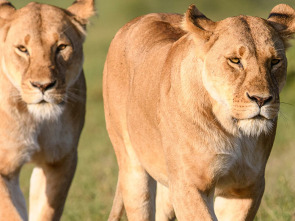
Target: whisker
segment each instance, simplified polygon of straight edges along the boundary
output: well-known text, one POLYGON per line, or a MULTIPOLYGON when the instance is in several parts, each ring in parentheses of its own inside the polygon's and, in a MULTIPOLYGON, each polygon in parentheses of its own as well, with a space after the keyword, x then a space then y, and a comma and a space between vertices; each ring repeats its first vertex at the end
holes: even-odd
POLYGON ((74 93, 74 95, 82 97, 86 95, 86 91, 78 89, 73 89, 75 88, 67 90, 67 94, 69 94, 73 95, 74 93))
POLYGON ((288 115, 285 115, 280 109, 279 111, 280 117, 281 115, 283 119, 284 119, 287 124, 289 119, 287 116, 288 115))
POLYGON ((73 102, 78 102, 82 103, 84 99, 84 96, 83 95, 79 95, 70 91, 68 91, 68 93, 66 95, 66 102, 70 102, 75 103, 73 102))
POLYGON ((293 104, 284 102, 280 102, 280 104, 284 104, 292 106, 295 106, 293 104))
POLYGON ((69 88, 66 90, 71 91, 84 92, 86 91, 84 89, 76 88, 69 88))

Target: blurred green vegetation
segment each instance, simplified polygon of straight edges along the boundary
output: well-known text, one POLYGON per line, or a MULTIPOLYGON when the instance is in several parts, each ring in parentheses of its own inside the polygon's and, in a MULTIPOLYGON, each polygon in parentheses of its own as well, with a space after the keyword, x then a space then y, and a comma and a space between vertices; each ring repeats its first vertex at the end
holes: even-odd
MULTIPOLYGON (((62 220, 67 221, 81 221, 106 220, 111 207, 116 184, 118 170, 114 153, 105 128, 102 97, 102 71, 109 44, 118 29, 130 20, 143 14, 155 12, 184 13, 190 4, 194 4, 208 17, 214 20, 220 20, 230 16, 242 14, 257 16, 267 18, 270 11, 276 4, 285 3, 295 7, 294 0, 279 1, 275 0, 228 0, 224 1, 216 0, 181 0, 97 0, 97 16, 91 19, 88 29, 88 34, 85 46, 85 63, 84 67, 88 88, 87 111, 86 122, 79 145, 79 162, 77 170, 68 198, 62 220)), ((267 167, 266 178, 266 190, 256 220, 263 221, 281 221, 290 220, 295 210, 295 160, 295 110, 295 47, 288 50, 289 67, 288 72, 288 82, 281 95, 282 102, 276 142, 267 167)), ((26 197, 28 196, 29 178, 32 166, 26 166, 21 175, 22 188, 26 197)), ((61 1, 55 0, 39 0, 39 2, 51 4, 67 8, 74 0, 65 0, 61 1)), ((25 6, 30 1, 26 0, 18 1, 11 1, 18 8, 25 6)))

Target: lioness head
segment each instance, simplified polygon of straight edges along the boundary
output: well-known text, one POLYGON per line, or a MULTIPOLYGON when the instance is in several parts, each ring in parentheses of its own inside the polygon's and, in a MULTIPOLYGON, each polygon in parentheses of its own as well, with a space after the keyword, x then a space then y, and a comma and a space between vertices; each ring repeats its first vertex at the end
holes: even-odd
POLYGON ((49 118, 58 116, 62 111, 65 103, 70 95, 69 88, 75 83, 82 71, 83 55, 82 46, 85 36, 85 27, 87 20, 94 12, 94 1, 90 1, 78 0, 66 10, 45 4, 31 3, 17 11, 9 2, 3 1, 0 7, 1 36, 0 40, 1 45, 0 60, 2 71, 7 77, 20 94, 22 101, 26 103, 29 111, 37 118, 49 118))
POLYGON ((286 76, 287 60, 285 54, 289 39, 295 30, 295 13, 293 8, 283 4, 275 7, 271 12, 268 20, 256 17, 246 16, 241 16, 233 17, 217 22, 213 22, 196 9, 195 6, 191 6, 185 15, 184 28, 190 33, 202 55, 203 72, 202 77, 205 88, 215 103, 215 112, 221 112, 217 118, 221 121, 231 121, 235 128, 247 135, 256 134, 263 132, 267 132, 273 126, 273 122, 278 116, 280 100, 279 93, 282 89, 286 80, 286 76))

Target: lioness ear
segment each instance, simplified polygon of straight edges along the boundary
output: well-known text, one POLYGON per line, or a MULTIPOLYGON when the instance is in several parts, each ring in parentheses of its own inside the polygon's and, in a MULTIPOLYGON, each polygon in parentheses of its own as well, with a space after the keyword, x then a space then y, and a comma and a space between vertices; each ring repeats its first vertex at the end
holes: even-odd
POLYGON ((83 22, 86 24, 88 20, 91 16, 95 14, 95 4, 94 0, 76 0, 68 9, 71 13, 77 16, 81 19, 85 21, 83 22))
POLYGON ((182 28, 186 31, 191 34, 197 46, 200 50, 200 52, 205 52, 210 48, 212 44, 215 40, 213 32, 214 32, 217 23, 209 19, 196 8, 195 5, 190 5, 190 6, 185 14, 182 25, 182 28))
POLYGON ((295 31, 295 10, 291 7, 285 4, 279 4, 273 8, 268 18, 269 23, 279 32, 285 42, 286 47, 287 45, 287 41, 292 38, 295 31))
POLYGON ((9 18, 16 10, 14 6, 9 2, 5 0, 0 0, 0 18, 6 19, 10 19, 9 18))
POLYGON ((214 30, 216 26, 216 23, 209 19, 197 9, 195 5, 190 5, 190 6, 185 14, 185 16, 183 22, 183 29, 195 35, 206 39, 210 37, 212 35, 214 30))

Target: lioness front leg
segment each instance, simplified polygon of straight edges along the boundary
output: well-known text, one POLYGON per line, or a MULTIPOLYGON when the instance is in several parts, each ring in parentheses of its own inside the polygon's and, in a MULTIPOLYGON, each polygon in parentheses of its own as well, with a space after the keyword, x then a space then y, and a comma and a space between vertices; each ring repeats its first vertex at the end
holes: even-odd
POLYGON ((10 177, 0 175, 0 198, 1 202, 0 207, 0 220, 15 221, 27 221, 27 214, 25 200, 19 186, 19 173, 17 173, 10 177))
POLYGON ((215 200, 214 208, 219 221, 250 221, 254 220, 257 211, 259 207, 264 190, 265 185, 264 180, 258 183, 260 185, 256 185, 245 188, 239 189, 232 189, 225 191, 219 192, 218 190, 215 200))
POLYGON ((175 214, 174 210, 170 196, 169 189, 165 186, 158 182, 157 181, 157 186, 156 205, 156 221, 171 221, 175 220, 175 214))
POLYGON ((155 198, 156 181, 140 166, 137 167, 133 164, 129 164, 127 168, 121 167, 119 173, 119 183, 122 193, 125 208, 127 216, 129 221, 155 221, 155 204, 154 206, 155 198))
POLYGON ((74 175, 77 163, 77 153, 75 152, 69 155, 62 160, 53 164, 44 164, 40 165, 34 169, 31 177, 30 186, 30 201, 29 220, 32 221, 55 221, 60 220, 64 206, 67 195, 69 189, 74 175))
POLYGON ((175 210, 176 216, 179 221, 201 221, 199 220, 206 221, 217 221, 213 208, 214 189, 209 189, 205 191, 200 190, 195 184, 185 182, 184 180, 181 181, 173 182, 169 187, 171 194, 173 205, 175 210))

